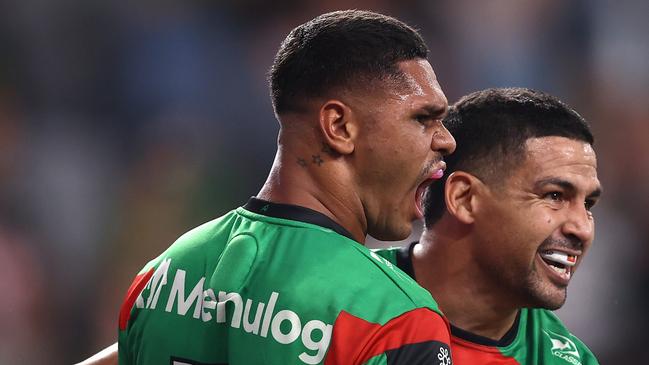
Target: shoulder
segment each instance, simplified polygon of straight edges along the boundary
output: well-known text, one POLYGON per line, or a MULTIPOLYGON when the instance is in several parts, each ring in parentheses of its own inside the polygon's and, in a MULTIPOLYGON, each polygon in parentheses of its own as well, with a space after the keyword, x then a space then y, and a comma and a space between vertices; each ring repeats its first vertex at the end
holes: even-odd
POLYGON ((396 265, 397 263, 397 256, 399 252, 400 248, 401 247, 388 247, 390 248, 374 249, 370 250, 375 253, 377 255, 384 258, 390 262, 396 265))
POLYGON ((204 223, 191 229, 180 236, 160 255, 166 257, 173 256, 180 257, 186 255, 194 255, 204 250, 206 246, 213 246, 221 242, 219 248, 222 249, 230 236, 232 229, 236 227, 236 223, 238 218, 236 211, 230 211, 224 215, 204 223))
POLYGON ((405 248, 406 253, 408 247, 402 248, 394 248, 379 250, 370 250, 363 246, 357 247, 357 249, 362 254, 374 273, 375 276, 380 277, 377 281, 384 282, 387 290, 398 292, 398 295, 405 297, 412 306, 412 308, 425 307, 432 309, 433 311, 440 312, 437 304, 428 291, 422 288, 403 267, 400 257, 405 248))

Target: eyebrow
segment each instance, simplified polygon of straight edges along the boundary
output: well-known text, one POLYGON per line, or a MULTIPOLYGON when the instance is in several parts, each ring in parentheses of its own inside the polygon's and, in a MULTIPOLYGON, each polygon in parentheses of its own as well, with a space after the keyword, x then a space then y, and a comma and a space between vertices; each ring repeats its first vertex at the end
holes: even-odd
MULTIPOLYGON (((534 184, 536 188, 540 188, 546 185, 556 185, 561 187, 566 190, 571 191, 569 192, 574 193, 577 189, 575 185, 569 181, 554 177, 543 179, 534 184)), ((597 198, 601 196, 603 190, 601 186, 600 185, 589 194, 587 196, 587 198, 597 198)))

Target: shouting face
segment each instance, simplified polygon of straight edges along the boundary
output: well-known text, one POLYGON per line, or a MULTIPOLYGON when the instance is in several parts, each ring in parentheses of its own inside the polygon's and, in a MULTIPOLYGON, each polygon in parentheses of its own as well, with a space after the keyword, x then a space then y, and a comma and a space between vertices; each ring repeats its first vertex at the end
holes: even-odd
POLYGON ((354 103, 354 111, 362 121, 362 129, 355 152, 356 178, 365 211, 369 234, 381 240, 397 240, 406 238, 411 232, 413 221, 421 218, 421 199, 426 187, 433 181, 442 177, 445 167, 442 157, 454 151, 455 141, 441 121, 448 108, 447 100, 438 83, 432 67, 426 60, 418 59, 398 63, 402 76, 399 80, 383 81, 384 87, 369 90, 354 103))

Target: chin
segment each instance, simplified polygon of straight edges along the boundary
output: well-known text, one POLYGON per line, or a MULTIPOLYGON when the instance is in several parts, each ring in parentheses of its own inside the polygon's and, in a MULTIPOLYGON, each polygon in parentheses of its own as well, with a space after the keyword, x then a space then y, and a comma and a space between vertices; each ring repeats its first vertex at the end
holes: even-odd
POLYGON ((536 308, 541 308, 549 310, 556 310, 560 308, 565 304, 567 296, 566 289, 561 289, 553 288, 548 290, 547 288, 539 288, 528 294, 530 298, 530 303, 529 307, 536 308))
POLYGON ((553 311, 556 310, 560 309, 565 303, 565 296, 563 299, 559 300, 548 300, 544 301, 541 305, 535 307, 540 308, 541 308, 553 311))
POLYGON ((394 226, 390 227, 384 227, 381 229, 376 229, 371 232, 368 232, 371 236, 378 240, 385 241, 399 241, 404 240, 409 237, 412 232, 412 224, 408 224, 397 227, 394 226))
POLYGON ((560 308, 565 304, 567 296, 567 286, 563 286, 553 283, 551 279, 539 274, 534 268, 526 276, 526 280, 522 283, 521 291, 523 300, 526 304, 525 307, 536 308, 541 308, 551 310, 556 310, 560 308))

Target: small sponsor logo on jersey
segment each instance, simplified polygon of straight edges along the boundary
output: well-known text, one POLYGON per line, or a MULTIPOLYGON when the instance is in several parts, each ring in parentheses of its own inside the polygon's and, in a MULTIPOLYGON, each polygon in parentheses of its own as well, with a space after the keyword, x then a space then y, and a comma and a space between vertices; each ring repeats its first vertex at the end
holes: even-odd
POLYGON ((553 355, 562 359, 573 365, 581 365, 580 356, 576 345, 570 338, 548 330, 544 330, 544 332, 548 338, 552 345, 551 352, 553 355))
POLYGON ((440 347, 439 352, 437 355, 438 360, 440 360, 439 365, 451 365, 451 358, 450 353, 448 349, 443 347, 440 347))
POLYGON ((163 311, 183 316, 187 316, 189 312, 193 318, 204 322, 214 321, 218 324, 228 325, 232 328, 241 329, 247 333, 265 338, 273 338, 277 343, 285 345, 291 344, 299 339, 307 350, 299 354, 298 358, 305 364, 317 364, 322 361, 330 343, 333 326, 317 319, 313 319, 305 323, 297 313, 289 309, 279 309, 279 293, 272 290, 267 301, 255 303, 253 300, 244 298, 238 293, 221 291, 215 292, 214 288, 204 288, 206 277, 201 277, 194 285, 188 293, 186 289, 186 270, 176 269, 174 275, 168 279, 169 269, 172 259, 164 259, 153 274, 146 287, 139 295, 135 303, 136 308, 155 310, 162 290, 172 280, 171 288, 166 287, 167 301, 163 311), (231 309, 231 318, 226 318, 226 306, 231 309))

